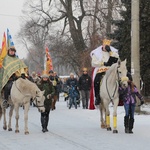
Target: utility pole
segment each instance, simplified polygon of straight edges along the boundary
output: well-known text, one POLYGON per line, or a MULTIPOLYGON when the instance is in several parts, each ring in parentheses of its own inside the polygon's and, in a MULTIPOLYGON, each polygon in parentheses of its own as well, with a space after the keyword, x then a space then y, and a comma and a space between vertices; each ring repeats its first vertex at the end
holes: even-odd
POLYGON ((139 0, 132 0, 131 7, 131 71, 133 79, 133 81, 136 85, 138 89, 139 91, 140 89, 140 62, 139 47, 140 47, 139 40, 139 0))

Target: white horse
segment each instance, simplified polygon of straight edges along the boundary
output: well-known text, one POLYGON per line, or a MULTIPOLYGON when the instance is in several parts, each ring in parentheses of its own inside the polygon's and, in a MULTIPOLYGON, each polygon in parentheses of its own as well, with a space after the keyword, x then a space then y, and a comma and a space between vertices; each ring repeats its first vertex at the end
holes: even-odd
POLYGON ((108 131, 111 130, 110 123, 110 116, 109 105, 111 101, 113 104, 113 133, 118 133, 117 128, 117 108, 119 101, 119 96, 118 89, 120 84, 123 87, 127 87, 128 83, 127 81, 128 81, 126 65, 126 60, 125 60, 121 62, 119 61, 111 66, 106 72, 105 76, 103 77, 102 82, 100 87, 100 91, 101 103, 99 107, 100 107, 101 121, 101 128, 107 128, 108 131))
MULTIPOLYGON (((9 116, 8 131, 12 131, 11 124, 11 120, 13 112, 14 107, 15 108, 16 116, 15 115, 16 121, 16 128, 15 132, 18 133, 19 133, 19 127, 18 123, 19 117, 19 108, 21 105, 24 106, 24 119, 25 127, 24 125, 25 134, 29 134, 28 127, 28 113, 30 105, 30 101, 32 98, 33 102, 40 112, 44 112, 45 110, 44 103, 45 97, 43 96, 44 92, 39 89, 35 83, 33 83, 27 79, 24 79, 20 78, 15 81, 14 82, 11 89, 11 93, 10 96, 11 98, 8 103, 9 103, 11 107, 10 108, 9 116)), ((0 116, 1 118, 3 112, 4 116, 4 124, 3 129, 5 130, 7 129, 6 116, 6 109, 2 107, 2 103, 1 105, 0 110, 0 116)))

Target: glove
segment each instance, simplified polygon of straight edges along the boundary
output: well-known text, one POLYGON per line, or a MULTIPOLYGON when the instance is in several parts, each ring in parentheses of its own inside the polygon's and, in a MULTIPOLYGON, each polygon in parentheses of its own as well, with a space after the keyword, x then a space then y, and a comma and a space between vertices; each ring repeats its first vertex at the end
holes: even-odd
POLYGON ((111 52, 110 46, 107 45, 106 44, 105 49, 107 52, 111 52))
POLYGON ((144 100, 141 100, 141 105, 145 104, 144 103, 144 100))
POLYGON ((50 94, 48 94, 47 97, 47 99, 51 99, 52 95, 50 94))
POLYGON ((25 79, 26 78, 24 73, 22 73, 21 76, 21 78, 25 79))
POLYGON ((106 62, 104 62, 104 66, 108 66, 108 63, 106 62))

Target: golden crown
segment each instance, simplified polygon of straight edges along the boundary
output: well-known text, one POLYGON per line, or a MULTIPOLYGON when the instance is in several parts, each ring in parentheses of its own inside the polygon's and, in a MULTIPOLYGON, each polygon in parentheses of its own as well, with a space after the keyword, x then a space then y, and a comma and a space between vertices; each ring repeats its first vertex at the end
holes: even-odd
POLYGON ((104 39, 103 41, 103 45, 110 45, 111 41, 111 40, 104 39))

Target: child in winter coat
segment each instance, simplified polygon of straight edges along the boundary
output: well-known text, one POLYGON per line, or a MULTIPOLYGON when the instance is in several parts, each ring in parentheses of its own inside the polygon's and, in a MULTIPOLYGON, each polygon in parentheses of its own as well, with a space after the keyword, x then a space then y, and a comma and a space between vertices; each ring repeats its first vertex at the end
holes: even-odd
POLYGON ((124 123, 125 129, 125 133, 133 133, 132 128, 133 130, 134 120, 134 115, 136 103, 136 96, 140 99, 141 103, 141 105, 144 104, 143 98, 142 95, 141 96, 133 82, 130 79, 128 82, 128 87, 125 89, 121 88, 120 86, 119 91, 119 92, 122 96, 124 105, 125 112, 124 123))
POLYGON ((49 120, 49 115, 52 104, 52 98, 55 92, 55 90, 52 84, 49 79, 49 76, 47 74, 43 74, 41 77, 41 81, 39 85, 38 85, 39 87, 42 91, 45 90, 44 96, 45 96, 44 106, 45 108, 45 112, 43 113, 41 113, 41 118, 42 130, 43 132, 47 132, 48 130, 47 128, 49 120))
POLYGON ((77 88, 78 82, 76 78, 75 78, 73 73, 70 73, 70 78, 68 78, 67 83, 66 83, 69 88, 69 92, 70 102, 69 101, 70 105, 69 103, 69 109, 71 109, 73 103, 75 105, 75 109, 77 109, 77 102, 76 102, 78 94, 77 92, 77 88))

